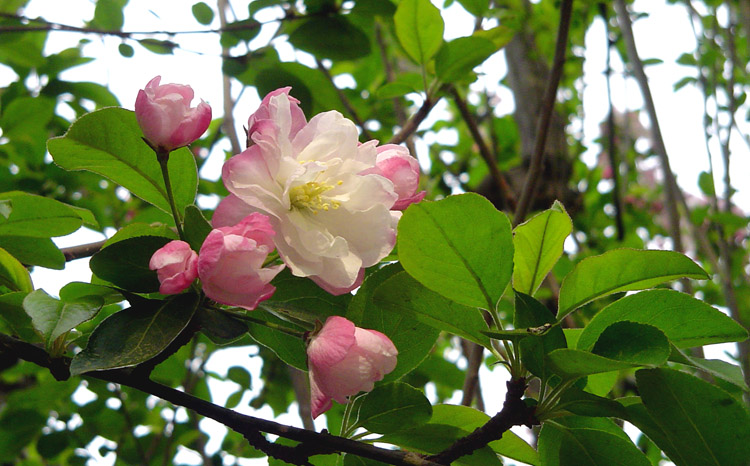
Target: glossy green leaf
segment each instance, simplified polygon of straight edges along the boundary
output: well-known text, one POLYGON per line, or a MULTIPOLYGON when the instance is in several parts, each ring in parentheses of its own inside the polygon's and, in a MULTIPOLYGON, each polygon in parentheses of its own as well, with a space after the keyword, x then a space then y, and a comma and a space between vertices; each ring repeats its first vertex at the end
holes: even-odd
POLYGON ((673 346, 669 360, 677 363, 696 368, 730 383, 746 391, 750 391, 750 387, 746 384, 742 370, 739 366, 723 360, 715 359, 707 359, 689 356, 677 348, 673 346))
POLYGON ((462 79, 476 67, 480 65, 488 58, 498 50, 491 40, 480 37, 470 36, 457 38, 444 44, 440 49, 435 57, 435 71, 440 80, 446 83, 450 83, 462 79))
POLYGON ((214 11, 207 4, 203 2, 199 2, 192 6, 192 11, 193 15, 198 22, 203 25, 210 25, 214 18, 214 11))
POLYGON ((561 349, 550 352, 547 356, 549 365, 556 374, 566 379, 571 379, 587 375, 647 365, 654 366, 663 364, 670 354, 669 343, 665 335, 655 327, 638 323, 623 321, 610 325, 600 336, 591 352, 572 349, 561 349))
MULTIPOLYGON (((527 370, 544 380, 548 377, 545 355, 554 350, 562 348, 566 348, 567 344, 561 326, 554 326, 542 335, 529 335, 518 342, 521 352, 522 361, 527 370)), ((516 291, 515 298, 514 326, 518 329, 529 328, 536 328, 555 321, 555 315, 541 303, 530 296, 516 291)))
MULTIPOLYGON (((441 425, 450 425, 462 428, 469 432, 489 422, 490 416, 473 408, 460 405, 438 404, 433 407, 433 413, 429 423, 441 425)), ((534 448, 512 431, 507 430, 500 439, 489 443, 489 447, 498 454, 531 465, 539 465, 539 458, 537 452, 534 448)))
POLYGON ((207 221, 198 207, 194 205, 190 205, 185 208, 184 229, 185 238, 195 252, 199 252, 204 240, 212 230, 211 224, 207 221))
POLYGON ((103 306, 104 302, 102 298, 97 296, 90 296, 81 298, 76 302, 64 302, 50 296, 43 290, 35 290, 27 295, 23 302, 24 311, 31 317, 33 326, 42 337, 48 350, 52 348, 57 338, 68 332, 80 324, 93 318, 103 306))
POLYGON ((419 64, 425 64, 432 58, 442 45, 443 39, 444 23, 439 10, 428 0, 403 0, 399 5, 393 19, 395 24, 396 35, 403 48, 412 59, 419 64))
POLYGON ((99 297, 107 304, 119 303, 124 299, 121 293, 115 289, 111 287, 82 282, 71 282, 60 289, 59 295, 61 300, 67 302, 74 302, 85 297, 95 296, 99 297))
MULTIPOLYGON (((304 371, 307 371, 307 359, 305 343, 301 338, 287 334, 264 325, 250 322, 247 322, 248 332, 252 339, 265 346, 275 353, 280 359, 291 366, 304 371)), ((259 309, 252 311, 252 318, 269 322, 273 325, 277 325, 293 329, 299 331, 305 330, 270 313, 259 309)))
POLYGON ((190 293, 175 296, 165 301, 147 301, 113 314, 103 321, 94 331, 89 339, 87 347, 75 356, 70 366, 71 374, 76 375, 96 370, 110 369, 131 366, 147 361, 162 352, 182 331, 189 323, 199 302, 197 295, 190 293))
POLYGON ((0 286, 4 286, 13 291, 22 291, 29 292, 33 291, 33 287, 30 275, 27 269, 15 258, 2 248, 0 248, 0 286))
POLYGON ((216 344, 226 344, 238 339, 248 332, 248 325, 243 321, 234 317, 221 312, 199 308, 196 313, 195 318, 203 333, 216 344))
POLYGON ((452 333, 487 347, 490 345, 489 339, 484 333, 488 328, 479 310, 456 303, 424 287, 405 272, 400 272, 387 280, 377 289, 374 295, 374 302, 381 309, 405 315, 434 328, 452 333))
POLYGON ((30 342, 35 342, 39 341, 39 337, 34 329, 30 318, 23 308, 23 301, 29 293, 25 292, 13 292, 0 295, 0 323, 4 323, 13 335, 16 335, 25 341, 30 342))
POLYGON ((0 235, 19 236, 27 236, 41 238, 47 238, 69 234, 77 230, 83 223, 80 215, 72 208, 56 200, 23 192, 15 191, 0 194, 0 199, 11 201, 12 210, 7 218, 0 217, 0 235))
POLYGON ((657 369, 640 370, 636 372, 637 385, 645 407, 670 441, 683 453, 683 461, 673 460, 681 465, 698 465, 735 466, 746 465, 750 455, 750 415, 746 407, 738 400, 725 391, 694 376, 670 369, 661 368, 657 369))
POLYGON ((168 238, 156 236, 138 236, 114 243, 103 248, 90 259, 90 267, 96 276, 126 290, 145 293, 158 291, 160 284, 155 270, 149 270, 149 262, 154 253, 169 242, 168 238))
POLYGON ((461 304, 493 310, 511 278, 513 263, 513 247, 509 220, 506 215, 500 212, 485 198, 476 194, 468 193, 449 197, 437 202, 426 201, 411 205, 404 213, 399 223, 398 234, 398 254, 402 265, 407 272, 426 287, 461 304))
POLYGON ((415 369, 429 354, 438 337, 440 331, 427 324, 421 322, 413 316, 400 312, 393 312, 389 307, 382 307, 374 299, 375 294, 382 284, 392 277, 408 277, 399 264, 391 264, 368 275, 349 305, 344 316, 359 327, 376 330, 389 336, 398 351, 398 358, 395 369, 384 377, 385 382, 393 381, 415 369))
POLYGON ((319 58, 326 58, 334 60, 350 60, 364 57, 370 53, 370 40, 364 32, 340 14, 330 16, 314 16, 306 20, 289 35, 289 42, 295 47, 308 52, 319 58))
POLYGON ((616 292, 637 290, 650 288, 658 284, 684 277, 705 280, 708 276, 705 271, 688 257, 674 251, 653 250, 615 249, 598 256, 589 257, 583 260, 566 276, 561 285, 559 299, 558 320, 583 305, 593 300, 616 292))
POLYGON ((513 233, 514 255, 513 283, 514 289, 521 291, 529 295, 533 295, 562 254, 565 240, 572 231, 572 221, 562 206, 557 201, 551 208, 537 215, 515 228, 513 233))
MULTIPOLYGON (((452 425, 428 423, 413 429, 405 430, 384 435, 379 441, 385 443, 390 443, 408 450, 431 454, 436 454, 452 445, 456 440, 469 434, 469 431, 457 426, 452 425)), ((501 466, 502 462, 488 445, 468 455, 460 457, 450 464, 457 466, 501 466)))
POLYGON ((650 461, 632 442, 607 432, 593 429, 562 429, 563 437, 560 448, 560 466, 651 466, 650 461))
POLYGON ((432 415, 432 406, 429 401, 421 391, 405 383, 396 382, 378 386, 372 391, 363 397, 359 408, 357 425, 361 426, 372 432, 385 434, 405 429, 415 428, 429 421, 432 415))
POLYGON ((562 445, 564 441, 571 441, 564 432, 566 430, 593 430, 609 434, 631 444, 632 443, 621 427, 617 426, 612 420, 599 417, 566 416, 557 418, 553 421, 544 423, 540 432, 538 440, 538 449, 541 464, 545 466, 559 466, 565 459, 561 458, 560 451, 562 445))
POLYGON ((103 248, 109 247, 111 245, 124 240, 137 237, 150 236, 162 237, 170 239, 178 239, 178 236, 174 230, 165 224, 151 224, 136 222, 135 223, 131 223, 121 228, 112 236, 105 241, 102 247, 103 248))
POLYGON ((62 270, 65 266, 65 257, 52 240, 48 238, 43 238, 20 236, 3 236, 0 236, 0 248, 4 249, 24 264, 31 265, 36 265, 57 270, 62 270))
POLYGON ((578 349, 588 350, 592 347, 603 330, 614 322, 623 321, 637 322, 651 325, 660 329, 676 347, 685 348, 734 341, 743 341, 748 335, 746 330, 730 317, 704 302, 678 291, 662 289, 644 291, 620 299, 601 310, 587 325, 580 336, 578 343, 578 349))
MULTIPOLYGON (((168 213, 171 213, 159 164, 154 153, 142 140, 142 134, 135 118, 134 112, 119 108, 105 108, 85 115, 75 122, 64 136, 48 140, 48 149, 56 164, 67 170, 88 170, 103 176, 122 186, 135 195, 168 213)), ((197 190, 197 172, 195 160, 190 150, 183 148, 171 152, 168 164, 171 182, 178 210, 183 211, 186 205, 193 204, 197 190)))

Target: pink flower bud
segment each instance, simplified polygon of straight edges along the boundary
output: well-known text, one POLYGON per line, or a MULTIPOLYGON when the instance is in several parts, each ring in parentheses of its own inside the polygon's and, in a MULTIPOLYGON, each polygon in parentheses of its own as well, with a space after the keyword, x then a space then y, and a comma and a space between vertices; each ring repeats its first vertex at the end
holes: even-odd
POLYGON ((260 301, 271 298, 276 288, 268 283, 283 269, 284 265, 262 267, 267 255, 274 250, 273 239, 275 233, 266 216, 256 212, 249 215, 235 226, 214 229, 206 238, 201 248, 198 260, 198 272, 205 295, 222 304, 241 307, 250 310, 255 309, 260 301))
POLYGON ((288 95, 292 87, 284 87, 271 92, 264 97, 258 109, 249 117, 247 129, 249 146, 251 141, 258 143, 265 137, 274 140, 279 132, 292 138, 304 127, 307 122, 298 100, 288 95))
POLYGON ((160 285, 159 292, 166 295, 179 293, 188 288, 198 275, 197 269, 198 259, 198 255, 190 248, 189 244, 183 241, 175 240, 168 243, 154 253, 149 263, 149 269, 156 270, 160 285))
POLYGON ((417 160, 409 154, 408 150, 402 146, 391 144, 381 146, 377 147, 377 152, 376 171, 373 172, 381 175, 390 180, 394 186, 394 190, 398 196, 398 198, 391 210, 405 210, 411 203, 419 202, 425 197, 426 191, 417 192, 419 181, 420 169, 417 160))
POLYGON ((307 349, 308 364, 311 388, 311 405, 313 419, 331 408, 333 399, 342 404, 347 403, 347 397, 355 395, 361 391, 372 391, 375 382, 383 379, 384 375, 391 372, 396 367, 398 351, 390 339, 379 331, 358 328, 350 321, 340 316, 333 316, 328 318, 320 331, 310 339, 307 349))
POLYGON ((191 109, 190 105, 195 93, 189 85, 171 84, 159 85, 160 76, 155 76, 138 94, 135 104, 135 112, 138 123, 142 130, 145 138, 154 149, 168 152, 187 145, 198 139, 207 129, 211 121, 211 107, 201 100, 197 107, 191 109))

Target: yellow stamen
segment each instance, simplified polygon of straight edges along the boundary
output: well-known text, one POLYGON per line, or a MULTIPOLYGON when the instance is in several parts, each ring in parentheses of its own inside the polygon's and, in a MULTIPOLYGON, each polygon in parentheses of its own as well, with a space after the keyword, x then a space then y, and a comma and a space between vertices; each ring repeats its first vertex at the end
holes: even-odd
POLYGON ((308 182, 290 189, 290 201, 292 206, 301 209, 309 209, 313 214, 317 214, 319 210, 327 211, 331 208, 336 209, 340 208, 340 202, 329 199, 324 199, 323 194, 335 187, 324 183, 314 182, 308 182))

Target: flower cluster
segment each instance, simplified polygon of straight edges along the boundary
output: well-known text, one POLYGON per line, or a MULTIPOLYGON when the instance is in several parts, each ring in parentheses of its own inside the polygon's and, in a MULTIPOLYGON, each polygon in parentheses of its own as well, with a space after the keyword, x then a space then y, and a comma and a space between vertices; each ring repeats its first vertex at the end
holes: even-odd
POLYGON ((250 212, 260 211, 268 216, 276 233, 274 242, 281 257, 294 275, 309 278, 332 294, 343 294, 361 285, 365 268, 375 265, 389 254, 395 244, 397 221, 403 208, 423 197, 424 193, 417 194, 418 166, 406 149, 393 145, 378 147, 376 141, 359 144, 357 130, 353 123, 335 111, 320 113, 307 122, 296 98, 289 97, 289 87, 268 94, 248 122, 248 139, 251 144, 245 151, 229 159, 223 167, 223 181, 230 194, 217 208, 213 220, 215 226, 231 226, 250 212))
MULTIPOLYGON (((267 95, 248 122, 248 149, 226 161, 222 176, 230 195, 220 202, 213 217, 213 228, 196 254, 185 241, 172 241, 154 253, 149 267, 157 272, 163 294, 181 293, 199 277, 204 294, 219 303, 252 310, 276 291, 270 282, 286 265, 295 276, 308 277, 331 294, 344 294, 361 285, 365 269, 380 262, 394 248, 400 211, 424 198, 425 192, 418 192, 419 166, 405 148, 395 145, 378 146, 376 140, 360 144, 354 124, 335 111, 324 112, 307 121, 298 101, 289 95, 290 88, 281 88, 267 95), (268 256, 275 248, 284 264, 266 266, 268 256)), ((389 338, 380 332, 359 328, 343 317, 331 317, 307 342, 313 418, 330 408, 333 400, 344 404, 349 396, 373 389, 373 384, 395 368, 398 351, 389 338)), ((191 110, 189 106, 193 93, 189 86, 171 85, 160 86, 156 76, 138 96, 135 113, 147 141, 160 154, 191 143, 202 134, 210 120, 210 108, 203 102, 191 110)))
POLYGON ((260 301, 267 299, 274 293, 275 289, 269 282, 285 267, 282 265, 263 267, 268 255, 274 248, 272 239, 275 233, 270 225, 267 217, 259 213, 254 213, 249 215, 236 225, 212 230, 203 243, 198 254, 184 241, 173 241, 156 251, 152 257, 149 265, 152 270, 156 270, 161 285, 159 291, 164 294, 173 294, 180 293, 191 285, 196 278, 200 278, 203 291, 210 298, 222 304, 240 307, 250 310, 255 309, 260 301))

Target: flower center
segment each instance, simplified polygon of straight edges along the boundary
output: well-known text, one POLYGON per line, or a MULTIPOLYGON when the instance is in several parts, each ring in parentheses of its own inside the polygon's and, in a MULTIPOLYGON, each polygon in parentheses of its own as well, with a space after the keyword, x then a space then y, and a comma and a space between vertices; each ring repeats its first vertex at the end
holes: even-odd
POLYGON ((330 209, 338 209, 341 204, 337 201, 322 198, 324 193, 335 187, 328 184, 316 182, 308 182, 290 189, 290 201, 292 206, 301 209, 305 208, 310 210, 313 214, 317 214, 320 210, 327 211, 330 209))

